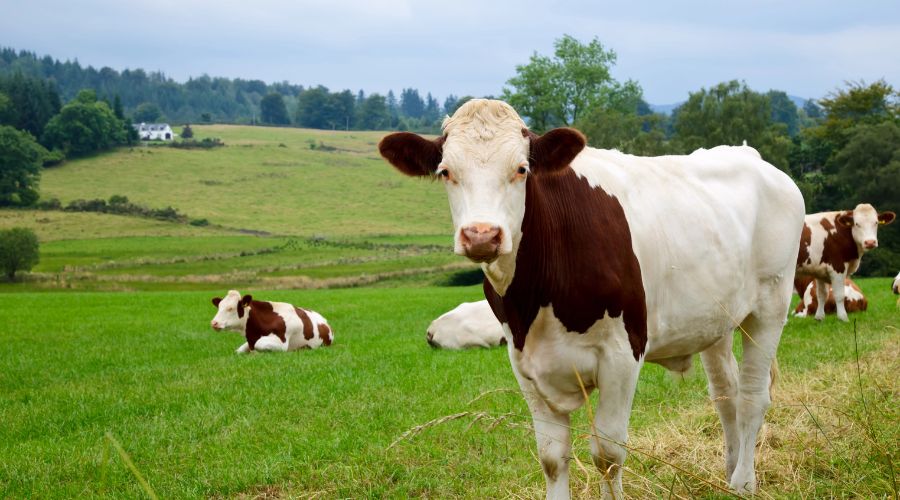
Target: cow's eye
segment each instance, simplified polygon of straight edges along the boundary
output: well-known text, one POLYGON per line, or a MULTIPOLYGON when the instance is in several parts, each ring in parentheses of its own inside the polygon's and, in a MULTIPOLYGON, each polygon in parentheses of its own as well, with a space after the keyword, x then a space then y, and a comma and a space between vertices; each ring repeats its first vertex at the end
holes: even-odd
POLYGON ((440 168, 437 173, 438 176, 446 180, 450 178, 450 173, 448 169, 444 168, 440 168))
POLYGON ((528 169, 524 166, 520 166, 517 170, 517 173, 520 175, 525 175, 528 173, 528 169))

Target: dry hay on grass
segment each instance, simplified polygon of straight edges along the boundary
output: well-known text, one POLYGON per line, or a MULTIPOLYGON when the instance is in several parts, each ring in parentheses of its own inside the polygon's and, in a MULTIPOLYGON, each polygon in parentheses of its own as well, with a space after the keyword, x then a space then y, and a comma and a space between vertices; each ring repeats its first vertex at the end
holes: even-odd
MULTIPOLYGON (((881 349, 857 361, 828 365, 797 375, 783 369, 758 440, 756 462, 759 498, 810 498, 835 497, 897 498, 896 475, 900 460, 900 405, 897 375, 900 371, 900 339, 895 337, 885 342, 881 349)), ((629 453, 622 484, 628 498, 721 496, 727 485, 725 480, 722 430, 714 406, 710 402, 679 413, 663 423, 647 429, 635 429, 628 442, 629 453)), ((574 457, 571 473, 573 497, 596 498, 602 477, 589 462, 574 457)), ((586 441, 589 433, 572 430, 573 434, 586 441)), ((525 497, 539 497, 540 490, 525 492, 525 497)))

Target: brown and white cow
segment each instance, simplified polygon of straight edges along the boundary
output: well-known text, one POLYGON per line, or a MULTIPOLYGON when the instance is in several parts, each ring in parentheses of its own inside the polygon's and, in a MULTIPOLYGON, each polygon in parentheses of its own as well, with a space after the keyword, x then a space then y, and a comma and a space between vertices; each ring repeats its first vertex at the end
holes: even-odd
POLYGON ((465 302, 435 319, 426 330, 426 339, 429 345, 436 348, 453 349, 464 349, 474 347, 491 347, 506 344, 506 340, 503 329, 486 300, 474 302, 465 302))
POLYGON ((246 342, 237 349, 236 353, 246 353, 256 351, 289 351, 304 348, 314 348, 331 345, 334 339, 334 334, 326 319, 316 312, 296 307, 288 303, 253 300, 251 295, 241 296, 238 291, 230 290, 224 298, 214 297, 211 302, 219 310, 211 322, 211 327, 217 331, 228 330, 244 333, 246 342))
POLYGON ((568 464, 571 454, 569 414, 586 402, 583 389, 600 391, 591 449, 595 464, 607 475, 603 494, 622 498, 621 475, 630 413, 639 371, 645 359, 682 370, 699 351, 709 378, 710 393, 724 426, 726 474, 734 491, 751 492, 755 490, 754 446, 769 400, 770 370, 790 304, 791 290, 804 212, 803 198, 792 180, 748 147, 718 147, 684 156, 640 157, 585 147, 585 136, 573 129, 554 129, 540 136, 530 131, 512 107, 500 101, 474 99, 444 121, 443 135, 433 141, 410 133, 389 134, 379 144, 380 153, 401 172, 411 176, 438 177, 446 186, 454 228, 454 250, 483 266, 485 296, 503 326, 512 368, 530 408, 549 498, 568 498, 568 464), (739 324, 745 332, 741 370, 732 353, 732 333, 739 324))
MULTIPOLYGON (((817 292, 814 279, 807 277, 798 277, 795 281, 795 286, 799 280, 800 286, 803 292, 800 296, 801 300, 794 309, 794 316, 799 317, 805 317, 813 315, 818 310, 818 292, 817 292)), ((844 302, 845 310, 849 313, 859 312, 867 310, 868 302, 858 285, 848 278, 844 279, 844 302)), ((831 285, 827 285, 828 293, 824 308, 826 314, 834 314, 836 311, 836 302, 831 285)))
MULTIPOLYGON (((864 253, 878 247, 877 233, 878 225, 890 224, 896 216, 893 212, 877 213, 871 204, 858 204, 853 211, 824 212, 806 215, 801 233, 796 275, 814 277, 818 296, 826 296, 826 285, 840 283, 857 270, 864 253)), ((844 288, 839 286, 834 289, 837 317, 842 321, 848 321, 843 299, 844 288)), ((825 316, 824 303, 820 302, 814 318, 821 321, 825 316)))

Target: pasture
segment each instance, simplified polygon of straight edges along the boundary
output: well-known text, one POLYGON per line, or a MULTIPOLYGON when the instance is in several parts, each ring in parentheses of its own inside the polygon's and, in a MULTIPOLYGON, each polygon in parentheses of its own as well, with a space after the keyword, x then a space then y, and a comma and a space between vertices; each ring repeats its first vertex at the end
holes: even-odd
MULTIPOLYGON (((186 497, 520 497, 541 497, 544 482, 534 453, 527 409, 516 387, 503 349, 450 352, 429 349, 423 338, 428 321, 461 301, 479 298, 480 286, 253 292, 260 298, 290 301, 323 312, 336 330, 336 343, 329 348, 278 355, 235 356, 232 351, 242 342, 237 334, 212 332, 207 323, 214 313, 209 292, 83 293, 23 293, 4 296, 0 383, 0 497, 141 497, 145 493, 105 434, 115 438, 159 498, 186 497), (427 425, 387 448, 407 431, 449 415, 455 419, 427 425)), ((891 496, 897 444, 897 312, 887 279, 858 280, 872 303, 870 311, 855 316, 860 362, 857 373, 853 328, 830 317, 822 324, 796 318, 789 321, 779 354, 781 372, 759 462, 762 496, 891 496)), ((631 427, 631 445, 645 453, 632 452, 626 464, 626 491, 637 497, 673 493, 675 497, 718 496, 722 485, 720 426, 707 396, 700 364, 685 380, 675 380, 656 365, 646 365, 641 377, 631 427)), ((587 420, 583 410, 573 420, 576 438, 572 471, 574 491, 589 498, 599 479, 588 467, 587 420)))
MULTIPOLYGON (((397 497, 540 498, 544 486, 527 408, 517 388, 504 349, 452 352, 431 350, 423 339, 428 322, 463 301, 482 298, 481 286, 444 286, 456 274, 474 267, 452 253, 446 196, 440 184, 404 178, 378 158, 374 147, 381 134, 226 126, 194 126, 197 137, 220 137, 227 146, 209 151, 140 147, 69 162, 43 172, 41 195, 63 201, 121 196, 150 208, 174 207, 191 219, 208 219, 205 227, 119 215, 0 209, 0 227, 25 226, 35 230, 41 240, 41 262, 23 283, 0 283, 0 468, 0 498, 146 497, 151 489, 161 498, 392 498, 397 497), (333 347, 278 355, 235 356, 233 350, 243 342, 237 334, 211 331, 212 298, 234 288, 263 300, 283 300, 324 313, 336 331, 333 347)), ((870 311, 850 317, 854 324, 791 318, 779 349, 780 376, 759 447, 760 497, 785 498, 831 496, 896 497, 900 352, 897 305, 887 278, 857 279, 870 301, 870 311)), ((694 372, 677 381, 657 365, 644 366, 632 416, 624 489, 631 497, 726 497, 720 424, 708 399, 702 367, 696 359, 694 372)), ((573 416, 574 456, 571 463, 572 492, 583 499, 595 496, 601 479, 590 463, 588 414, 582 410, 573 416)))

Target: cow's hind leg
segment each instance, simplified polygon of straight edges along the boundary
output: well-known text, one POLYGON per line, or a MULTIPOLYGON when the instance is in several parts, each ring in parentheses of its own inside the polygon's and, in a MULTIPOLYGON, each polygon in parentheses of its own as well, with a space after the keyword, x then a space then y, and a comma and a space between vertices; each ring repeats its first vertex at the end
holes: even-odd
POLYGON ((708 388, 711 399, 716 409, 723 428, 726 480, 730 480, 737 464, 740 445, 740 435, 737 422, 738 388, 738 366, 732 351, 733 339, 733 333, 729 332, 721 339, 701 353, 701 357, 708 380, 708 388))
POLYGON ((743 358, 741 365, 737 409, 737 424, 739 435, 739 447, 737 464, 730 480, 730 487, 739 493, 752 493, 756 490, 754 463, 756 439, 764 418, 765 413, 771 402, 770 393, 771 371, 784 323, 785 314, 789 305, 790 295, 789 285, 785 286, 777 280, 765 283, 761 283, 756 310, 742 322, 742 336, 743 358))
POLYGON ((832 274, 832 291, 836 307, 836 313, 837 317, 840 321, 847 322, 849 321, 844 301, 845 295, 844 275, 835 273, 836 274, 832 274))
POLYGON ((635 360, 630 348, 623 351, 612 353, 602 361, 598 370, 597 385, 599 392, 598 404, 592 428, 591 450, 593 461, 605 479, 602 483, 602 498, 624 499, 622 484, 622 469, 626 456, 625 444, 628 437, 628 425, 641 363, 635 360))
POLYGON ((825 280, 818 278, 815 279, 817 305, 817 309, 815 315, 815 319, 819 321, 823 320, 825 316, 825 304, 827 300, 828 292, 828 284, 825 280))
POLYGON ((558 413, 549 407, 537 393, 534 389, 532 383, 521 375, 513 362, 513 370, 529 408, 532 417, 539 457, 546 483, 546 499, 551 500, 564 500, 569 498, 568 462, 571 455, 570 426, 569 414, 558 413))

